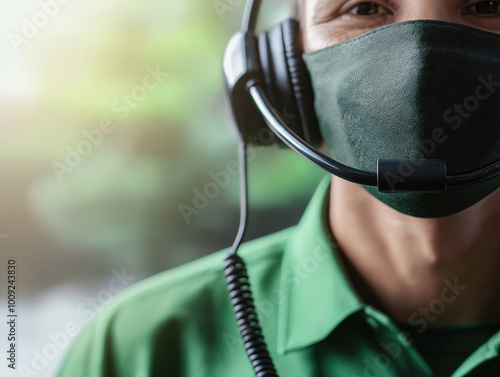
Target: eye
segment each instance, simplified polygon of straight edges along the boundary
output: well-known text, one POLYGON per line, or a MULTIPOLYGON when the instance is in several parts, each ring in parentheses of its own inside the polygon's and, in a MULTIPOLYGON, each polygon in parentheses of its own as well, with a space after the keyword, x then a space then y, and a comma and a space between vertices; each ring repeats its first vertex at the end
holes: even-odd
POLYGON ((463 13, 469 15, 476 15, 485 16, 498 15, 500 12, 500 1, 481 1, 472 5, 466 9, 463 13))
POLYGON ((385 8, 374 2, 363 2, 351 7, 347 12, 353 14, 360 16, 373 16, 385 14, 390 14, 390 12, 385 8))

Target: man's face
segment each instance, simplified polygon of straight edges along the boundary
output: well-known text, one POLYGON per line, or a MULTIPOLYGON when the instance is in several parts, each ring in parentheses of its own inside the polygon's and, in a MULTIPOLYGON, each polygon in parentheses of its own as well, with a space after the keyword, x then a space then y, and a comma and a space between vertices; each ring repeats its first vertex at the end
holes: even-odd
POLYGON ((310 52, 344 41, 381 26, 410 20, 423 19, 434 19, 459 23, 492 32, 500 33, 500 1, 454 0, 379 0, 370 2, 357 0, 302 0, 301 9, 301 17, 304 52, 310 52))

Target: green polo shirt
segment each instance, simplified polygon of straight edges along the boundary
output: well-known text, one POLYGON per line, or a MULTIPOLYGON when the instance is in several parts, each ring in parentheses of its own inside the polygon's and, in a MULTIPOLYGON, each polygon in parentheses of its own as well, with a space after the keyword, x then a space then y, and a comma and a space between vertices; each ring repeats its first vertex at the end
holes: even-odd
MULTIPOLYGON (((436 358, 429 364, 424 360, 425 350, 418 351, 400 329, 396 323, 379 311, 363 303, 351 284, 340 257, 340 252, 331 238, 327 219, 329 179, 325 179, 320 185, 300 223, 296 226, 272 235, 244 244, 239 252, 246 262, 263 331, 280 377, 314 377, 331 376, 346 377, 445 376, 433 373, 429 365, 436 364, 436 358)), ((225 250, 189 264, 146 279, 118 295, 82 332, 68 353, 59 373, 58 377, 144 377, 148 376, 219 377, 249 377, 253 374, 241 341, 228 295, 222 267, 225 250)), ((473 348, 471 356, 459 354, 453 376, 500 376, 500 364, 498 356, 500 333, 493 332, 473 348)), ((433 351, 447 353, 449 366, 449 349, 433 351)))

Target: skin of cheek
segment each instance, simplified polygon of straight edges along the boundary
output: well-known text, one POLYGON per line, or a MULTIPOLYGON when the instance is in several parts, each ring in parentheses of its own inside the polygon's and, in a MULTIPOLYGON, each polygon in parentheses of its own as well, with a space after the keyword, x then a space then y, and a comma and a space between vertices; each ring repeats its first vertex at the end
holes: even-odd
MULTIPOLYGON (((362 26, 358 23, 355 27, 350 19, 343 19, 344 15, 338 15, 329 20, 331 16, 337 14, 341 7, 346 7, 346 1, 340 0, 297 0, 299 4, 299 12, 301 21, 304 52, 311 52, 347 40, 383 25, 417 19, 436 19, 458 23, 491 32, 500 34, 500 14, 488 16, 477 14, 464 14, 475 2, 471 2, 464 4, 464 0, 393 0, 395 5, 391 6, 384 1, 376 1, 379 5, 388 7, 393 13, 389 18, 383 17, 366 18, 362 26)), ((352 2, 353 6, 364 1, 352 2)))
POLYGON ((333 28, 322 25, 314 24, 316 23, 312 15, 320 13, 323 14, 328 10, 319 8, 315 1, 303 1, 300 2, 301 28, 301 41, 304 52, 312 52, 323 48, 335 43, 339 39, 334 35, 338 32, 333 28))
POLYGON ((323 6, 318 5, 321 0, 315 1, 302 1, 300 9, 302 29, 303 49, 304 52, 312 52, 347 40, 384 25, 416 19, 436 19, 463 24, 472 27, 495 33, 500 34, 500 15, 491 18, 466 16, 462 15, 460 7, 451 7, 454 3, 450 0, 448 4, 449 9, 444 9, 446 5, 438 5, 432 2, 433 7, 429 5, 426 7, 401 7, 400 11, 389 19, 385 18, 375 18, 371 19, 367 17, 365 22, 362 27, 353 27, 348 20, 342 20, 342 16, 338 16, 333 20, 326 22, 320 18, 335 13, 323 6))
POLYGON ((361 30, 349 30, 346 28, 335 28, 325 25, 321 25, 310 26, 306 23, 304 37, 304 52, 312 52, 350 39, 369 31, 384 25, 380 23, 372 22, 361 30))
POLYGON ((340 15, 335 21, 326 22, 321 18, 328 18, 328 15, 333 14, 338 10, 329 3, 321 0, 308 0, 310 1, 301 0, 299 6, 299 10, 301 22, 301 43, 304 52, 312 52, 347 40, 362 34, 368 31, 384 25, 388 23, 386 19, 379 18, 367 19, 362 27, 353 28, 349 21, 342 20, 340 15))

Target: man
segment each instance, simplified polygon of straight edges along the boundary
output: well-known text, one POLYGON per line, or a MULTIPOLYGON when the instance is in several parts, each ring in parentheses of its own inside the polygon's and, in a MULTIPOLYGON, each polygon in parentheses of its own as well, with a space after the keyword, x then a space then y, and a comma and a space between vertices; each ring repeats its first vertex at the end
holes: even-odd
MULTIPOLYGON (((369 376, 496 376, 500 371, 500 303, 498 299, 500 247, 500 191, 491 187, 474 189, 472 194, 461 188, 438 197, 433 194, 389 194, 382 196, 355 184, 335 178, 322 182, 298 226, 243 245, 239 253, 247 263, 259 317, 271 356, 280 376, 369 376)), ((374 2, 343 0, 306 0, 301 3, 301 35, 305 61, 311 73, 318 116, 326 144, 337 153, 335 141, 352 130, 347 116, 366 113, 370 120, 361 131, 374 134, 371 142, 378 145, 378 135, 389 127, 384 119, 379 130, 377 120, 378 108, 389 102, 389 117, 406 119, 401 125, 414 122, 409 113, 420 116, 432 103, 416 112, 412 110, 415 88, 410 85, 397 89, 409 73, 418 73, 418 84, 430 76, 435 85, 428 91, 428 85, 419 86, 424 101, 446 101, 432 94, 454 84, 449 80, 439 85, 439 75, 455 74, 438 68, 467 65, 467 56, 436 63, 435 55, 448 44, 432 44, 444 35, 453 46, 453 36, 483 43, 482 36, 496 43, 495 36, 481 31, 500 33, 500 2, 457 0, 381 0, 374 2), (351 89, 332 101, 334 88, 348 88, 359 76, 369 81, 357 85, 364 94, 377 93, 387 79, 394 85, 383 97, 391 100, 372 101, 367 105, 354 94, 357 106, 374 106, 369 112, 362 107, 343 114, 342 101, 353 93, 351 89), (331 82, 326 79, 336 69, 326 66, 340 55, 337 71, 355 66, 371 59, 381 68, 375 71, 385 76, 378 85, 360 69, 345 82, 338 77, 331 82), (333 141, 328 132, 335 126, 329 117, 342 113, 347 130, 338 129, 333 141), (434 76, 431 68, 423 72, 415 58, 437 66, 439 74, 434 76), (324 98, 338 106, 334 115, 320 106, 324 98), (453 22, 453 26, 437 22, 410 22, 423 19, 453 22), (358 61, 349 60, 357 55, 364 57, 358 61), (413 98, 406 104, 407 92, 413 98), (405 47, 398 51, 400 41, 405 47)), ((148 279, 123 294, 85 329, 69 353, 58 376, 253 376, 239 335, 222 270, 222 253, 217 253, 194 263, 148 279)), ((428 158, 454 151, 453 142, 465 129, 467 121, 491 106, 499 79, 484 72, 465 82, 475 85, 477 106, 469 112, 451 99, 450 105, 464 125, 440 129, 433 118, 431 134, 437 146, 426 154, 428 158)), ((345 159, 361 160, 370 150, 345 151, 345 159)), ((353 139, 347 136, 340 148, 363 141, 362 134, 353 139)), ((475 47, 473 43, 458 49, 466 53, 475 47)), ((391 128, 390 137, 406 139, 391 128)), ((437 113, 447 114, 447 109, 437 105, 437 113)), ((450 169, 459 171, 450 158, 450 169)), ((487 154, 488 139, 481 154, 487 154)), ((458 145, 467 152, 466 143, 458 145)))

